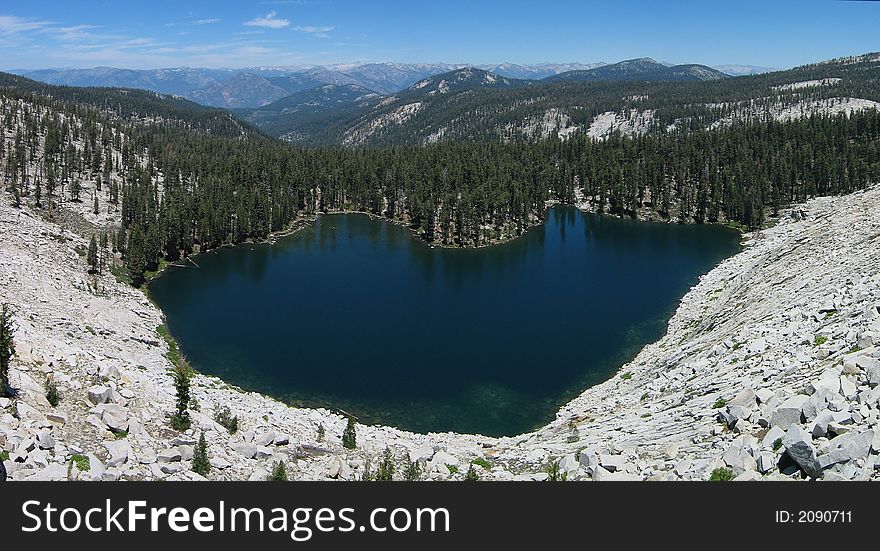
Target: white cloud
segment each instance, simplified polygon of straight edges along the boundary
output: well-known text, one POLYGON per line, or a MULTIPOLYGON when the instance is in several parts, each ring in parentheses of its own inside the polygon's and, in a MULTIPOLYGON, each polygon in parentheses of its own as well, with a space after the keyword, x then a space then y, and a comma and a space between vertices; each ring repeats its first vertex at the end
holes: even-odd
POLYGON ((5 35, 45 29, 51 25, 50 22, 15 16, 0 15, 0 34, 5 35))
POLYGON ((294 26, 293 30, 302 32, 311 33, 320 33, 324 34, 330 32, 335 28, 332 26, 294 26))
POLYGON ((293 27, 294 32, 295 31, 307 33, 319 38, 329 38, 329 33, 336 27, 330 26, 317 26, 308 25, 304 26, 297 26, 293 27))
POLYGON ((194 26, 195 25, 205 25, 217 23, 221 21, 219 18, 210 18, 206 19, 201 19, 193 21, 194 26))
POLYGON ((258 17, 249 21, 244 22, 244 25, 276 29, 281 28, 288 27, 290 23, 289 20, 281 18, 276 18, 277 12, 271 10, 265 17, 258 17))
POLYGON ((94 35, 89 31, 100 28, 101 27, 94 25, 74 25, 54 28, 50 30, 59 40, 72 41, 88 39, 94 35))

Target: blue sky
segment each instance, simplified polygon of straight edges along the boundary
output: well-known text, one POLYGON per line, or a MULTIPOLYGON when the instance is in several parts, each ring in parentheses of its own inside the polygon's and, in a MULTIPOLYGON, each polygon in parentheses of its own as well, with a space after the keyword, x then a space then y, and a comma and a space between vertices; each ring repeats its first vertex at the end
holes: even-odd
POLYGON ((280 66, 380 61, 473 63, 608 62, 643 56, 674 63, 747 64, 782 68, 830 58, 880 50, 880 2, 819 0, 651 1, 487 1, 276 0, 240 2, 154 0, 147 2, 46 0, 42 1, 0 0, 0 68, 91 67, 101 65, 138 68, 280 66))

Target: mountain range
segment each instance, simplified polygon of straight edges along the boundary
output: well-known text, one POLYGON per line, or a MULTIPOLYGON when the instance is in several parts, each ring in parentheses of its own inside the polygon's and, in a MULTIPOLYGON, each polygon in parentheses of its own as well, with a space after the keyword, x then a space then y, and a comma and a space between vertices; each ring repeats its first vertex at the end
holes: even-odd
POLYGON ((237 121, 273 137, 303 145, 351 146, 421 145, 444 141, 508 141, 585 133, 600 140, 616 132, 635 135, 661 130, 704 129, 741 120, 790 119, 814 112, 840 113, 879 106, 873 83, 856 70, 875 71, 877 57, 871 54, 843 62, 836 60, 783 71, 766 72, 764 67, 737 66, 728 69, 739 77, 699 64, 673 65, 644 57, 608 64, 589 65, 574 63, 531 65, 504 64, 478 67, 443 64, 380 63, 300 67, 261 67, 242 69, 187 69, 134 70, 105 68, 19 72, 39 81, 73 86, 117 87, 147 89, 206 106, 217 106, 230 110, 237 121))
MULTIPOLYGON (((236 69, 177 68, 159 69, 130 69, 105 67, 75 69, 13 70, 9 72, 50 84, 80 86, 137 88, 181 96, 204 105, 228 108, 257 108, 298 92, 326 84, 353 85, 385 95, 394 94, 428 77, 467 67, 485 70, 501 77, 524 80, 537 80, 575 73, 591 74, 590 71, 609 71, 622 64, 547 63, 528 65, 510 63, 478 65, 436 63, 422 64, 388 63, 360 64, 298 67, 259 67, 236 69)), ((671 78, 669 74, 660 76, 668 67, 651 60, 650 70, 656 73, 652 78, 671 78)), ((714 75, 716 70, 703 66, 676 66, 681 67, 702 67, 706 75, 714 75)), ((623 73, 634 75, 643 68, 628 68, 623 73)))
POLYGON ((352 93, 336 88, 322 88, 320 102, 308 94, 292 96, 255 110, 235 110, 236 116, 273 136, 305 145, 386 146, 395 145, 421 145, 444 141, 508 141, 585 134, 600 140, 613 134, 638 135, 653 132, 710 129, 740 121, 773 119, 783 121, 816 113, 839 114, 880 107, 880 97, 874 77, 880 69, 880 57, 872 54, 768 73, 731 77, 707 67, 691 65, 668 66, 645 58, 589 69, 570 71, 542 79, 513 79, 470 66, 426 78, 403 90, 387 96, 367 94, 364 88, 352 93))

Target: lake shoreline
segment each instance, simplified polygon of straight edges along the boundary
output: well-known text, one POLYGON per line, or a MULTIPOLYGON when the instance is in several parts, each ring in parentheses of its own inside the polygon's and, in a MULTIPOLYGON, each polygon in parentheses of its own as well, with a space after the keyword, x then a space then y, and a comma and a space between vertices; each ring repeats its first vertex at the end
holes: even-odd
MULTIPOLYGON (((867 388, 859 363, 879 357, 880 249, 866 245, 876 241, 880 187, 844 196, 817 198, 782 213, 779 225, 749 235, 745 248, 709 272, 682 298, 661 339, 646 346, 610 380, 590 388, 558 410, 554 421, 528 434, 499 439, 465 434, 418 434, 382 426, 357 425, 358 450, 343 449, 339 441, 346 419, 325 410, 292 408, 266 396, 242 391, 213 376, 195 375, 192 392, 202 407, 193 413, 194 429, 180 435, 168 429, 167 415, 174 410, 174 392, 168 372, 167 347, 154 333, 162 314, 139 291, 116 281, 110 273, 99 274, 100 295, 86 283, 83 260, 74 249, 88 244, 81 236, 55 239, 60 227, 35 215, 0 204, 0 274, 2 299, 17 309, 16 351, 10 374, 19 395, 15 402, 0 400, 0 428, 10 449, 46 430, 57 444, 35 455, 23 450, 17 460, 5 462, 11 480, 202 480, 182 461, 156 462, 156 450, 190 448, 204 429, 214 467, 211 480, 260 480, 279 458, 290 462, 291 474, 298 480, 356 480, 363 474, 366 457, 377 458, 387 446, 398 460, 409 459, 421 463, 426 480, 460 480, 471 460, 490 465, 478 470, 484 480, 545 480, 547 465, 556 461, 569 480, 707 480, 714 469, 727 468, 743 480, 804 480, 798 473, 782 473, 773 465, 780 452, 763 440, 760 419, 771 419, 783 400, 809 392, 809 382, 847 366, 845 377, 859 388, 867 388), (83 409, 96 372, 121 395, 113 398, 130 431, 120 440, 98 416, 83 409), (215 413, 226 404, 241 418, 241 433, 231 436, 212 420, 215 413), (63 399, 54 409, 44 399, 43 377, 53 375, 63 399), (91 460, 91 470, 68 469, 72 444, 91 460), (750 407, 749 418, 730 417, 735 410, 714 405, 736 398, 750 407), (873 332, 875 345, 859 350, 851 337, 867 343, 873 332), (838 315, 820 314, 829 302, 839 309, 838 315), (827 335, 827 341, 818 346, 813 343, 815 334, 827 335), (50 464, 38 463, 39 454, 47 454, 50 464), (322 440, 315 435, 320 426, 327 432, 322 440), (460 466, 455 475, 447 465, 460 466), (826 261, 833 250, 835 262, 826 261)), ((877 479, 876 453, 867 458, 864 471, 850 468, 854 460, 828 468, 824 479, 877 479)), ((851 426, 850 432, 880 429, 873 417, 851 426)), ((814 446, 826 448, 830 440, 813 436, 814 446)), ((855 411, 864 406, 843 397, 855 411)))
POLYGON ((308 231, 266 246, 233 247, 199 262, 203 270, 175 270, 168 280, 151 283, 150 292, 195 368, 292 404, 328 405, 354 413, 364 419, 414 431, 451 430, 496 436, 517 434, 550 421, 556 409, 588 387, 605 381, 618 364, 630 360, 640 347, 658 337, 679 299, 699 276, 740 249, 734 233, 711 227, 652 225, 597 216, 566 205, 551 205, 542 228, 502 247, 458 254, 452 249, 426 246, 404 227, 395 227, 382 218, 353 212, 321 214, 308 231), (418 372, 445 373, 439 381, 395 390, 372 386, 372 380, 423 381, 424 375, 403 376, 405 358, 416 358, 423 346, 428 351, 418 372), (529 373, 525 366, 554 357, 554 382, 529 373), (364 379, 362 393, 353 395, 347 382, 362 377, 345 366, 354 365, 373 375, 364 379), (636 275, 645 261, 668 275, 646 281, 636 275), (253 322, 237 329, 209 314, 218 311, 253 322), (431 312, 416 329, 396 312, 431 312), (454 347, 433 347, 444 327, 453 329, 454 347), (604 322, 597 323, 580 315, 591 306, 609 312, 604 322), (581 342, 590 352, 573 356, 574 342, 581 342), (281 332, 291 336, 274 345, 268 336, 281 332), (380 357, 386 338, 395 358, 380 357), (541 343, 559 339, 554 349, 541 352, 541 343), (534 321, 552 307, 557 312, 542 322, 534 321), (510 337, 521 343, 514 354, 506 343, 510 337), (638 308, 626 306, 628 297, 640 303, 638 308), (274 367, 286 363, 284 357, 297 369, 274 367), (409 407, 397 407, 416 395, 409 407), (332 334, 344 340, 334 345, 332 334), (625 346, 632 354, 617 354, 625 346), (508 410, 517 401, 524 406, 508 410), (461 353, 461 363, 451 356, 461 353))

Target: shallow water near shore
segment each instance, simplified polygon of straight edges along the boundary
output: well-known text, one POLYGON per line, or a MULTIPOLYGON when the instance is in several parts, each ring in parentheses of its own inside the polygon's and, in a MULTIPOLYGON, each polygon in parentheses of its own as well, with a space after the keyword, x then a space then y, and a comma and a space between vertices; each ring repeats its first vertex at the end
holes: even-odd
POLYGON ((553 419, 557 408, 590 386, 604 381, 646 344, 660 338, 679 300, 704 272, 739 250, 739 234, 722 227, 634 222, 584 213, 574 208, 558 206, 548 210, 546 223, 507 243, 480 249, 431 248, 402 227, 358 214, 323 215, 311 226, 271 244, 246 244, 199 255, 197 268, 170 268, 150 283, 150 292, 167 317, 168 326, 193 366, 199 371, 297 405, 330 407, 354 414, 361 422, 385 424, 419 432, 453 431, 497 436, 523 433, 553 419))

